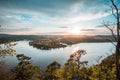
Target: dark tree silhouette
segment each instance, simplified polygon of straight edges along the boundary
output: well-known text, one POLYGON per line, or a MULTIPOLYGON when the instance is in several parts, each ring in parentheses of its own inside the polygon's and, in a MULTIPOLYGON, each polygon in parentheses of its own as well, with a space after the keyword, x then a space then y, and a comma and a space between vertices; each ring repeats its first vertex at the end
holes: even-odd
POLYGON ((112 41, 115 41, 117 43, 115 44, 112 42, 115 45, 116 48, 116 50, 115 50, 115 54, 117 54, 115 55, 115 64, 116 64, 116 80, 120 80, 120 7, 116 4, 115 0, 110 0, 111 4, 110 6, 112 10, 112 13, 115 19, 116 19, 116 23, 111 25, 111 24, 107 22, 107 23, 106 22, 103 23, 105 27, 110 30, 113 37, 112 41), (116 30, 114 30, 113 28, 110 27, 115 27, 116 30), (115 33, 116 32, 116 33, 115 33), (115 35, 116 34, 116 35, 115 35))
POLYGON ((84 66, 87 65, 88 61, 82 61, 80 60, 81 56, 86 54, 86 51, 84 50, 78 50, 76 51, 72 54, 70 56, 70 60, 69 58, 68 63, 71 62, 75 63, 78 69, 82 67, 86 67, 84 66))
POLYGON ((30 62, 31 58, 26 56, 23 54, 19 54, 16 56, 19 61, 20 61, 17 66, 16 66, 11 70, 14 74, 13 79, 11 80, 40 80, 41 75, 40 68, 36 66, 32 65, 31 60, 30 62))
POLYGON ((84 68, 85 69, 86 64, 87 66, 88 61, 82 61, 80 60, 82 55, 85 55, 86 53, 86 51, 84 50, 78 50, 76 51, 70 55, 70 57, 65 65, 69 67, 67 68, 71 67, 75 67, 72 69, 71 69, 73 73, 72 74, 71 80, 74 80, 79 79, 84 80, 85 78, 80 75, 79 72, 80 70, 84 68))
POLYGON ((59 69, 60 69, 61 66, 58 62, 54 61, 46 67, 46 71, 43 79, 41 80, 58 80, 58 78, 59 77, 55 76, 55 71, 59 69))

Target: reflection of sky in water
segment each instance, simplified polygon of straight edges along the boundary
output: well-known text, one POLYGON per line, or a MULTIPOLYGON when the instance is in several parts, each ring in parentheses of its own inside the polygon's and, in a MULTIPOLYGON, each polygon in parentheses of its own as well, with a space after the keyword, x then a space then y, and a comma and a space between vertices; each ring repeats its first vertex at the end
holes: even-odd
MULTIPOLYGON (((48 50, 41 50, 34 48, 31 46, 29 46, 28 41, 18 41, 18 43, 15 47, 14 45, 14 49, 16 49, 17 53, 24 54, 27 56, 32 57, 32 60, 33 64, 34 64, 41 67, 43 69, 49 64, 55 60, 62 64, 64 64, 69 58, 70 54, 72 54, 75 50, 82 49, 86 50, 87 54, 86 55, 82 55, 82 56, 81 60, 84 61, 86 61, 86 59, 89 63, 89 65, 95 64, 97 62, 94 60, 98 58, 98 56, 102 56, 106 57, 107 56, 106 52, 107 53, 111 54, 113 52, 109 51, 114 49, 114 46, 110 43, 81 43, 66 47, 67 48, 63 48, 48 50)), ((1 59, 3 59, 4 60, 12 66, 18 63, 17 58, 16 60, 15 54, 14 56, 10 56, 5 58, 6 59, 0 58, 1 59)))

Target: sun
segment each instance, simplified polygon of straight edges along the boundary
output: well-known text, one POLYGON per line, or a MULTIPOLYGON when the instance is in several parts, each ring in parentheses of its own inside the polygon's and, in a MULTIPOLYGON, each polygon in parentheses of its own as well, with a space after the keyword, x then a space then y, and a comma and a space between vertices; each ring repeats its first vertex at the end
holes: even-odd
POLYGON ((75 35, 79 35, 81 32, 80 28, 76 28, 72 29, 68 32, 75 35))

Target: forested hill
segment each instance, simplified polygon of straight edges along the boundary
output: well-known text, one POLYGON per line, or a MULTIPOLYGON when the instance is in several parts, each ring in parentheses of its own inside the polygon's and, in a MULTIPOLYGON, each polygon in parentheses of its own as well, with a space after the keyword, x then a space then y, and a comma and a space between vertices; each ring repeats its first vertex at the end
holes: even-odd
POLYGON ((76 40, 78 42, 108 42, 107 38, 108 39, 112 39, 112 36, 110 35, 101 35, 93 36, 79 35, 74 36, 76 35, 14 35, 4 34, 0 34, 0 39, 1 43, 4 39, 4 41, 11 40, 16 40, 14 41, 18 40, 16 41, 21 40, 26 40, 24 39, 28 40, 32 40, 47 39, 54 39, 52 40, 57 39, 61 39, 63 42, 69 40, 70 42, 70 40, 74 42, 73 40, 76 40))

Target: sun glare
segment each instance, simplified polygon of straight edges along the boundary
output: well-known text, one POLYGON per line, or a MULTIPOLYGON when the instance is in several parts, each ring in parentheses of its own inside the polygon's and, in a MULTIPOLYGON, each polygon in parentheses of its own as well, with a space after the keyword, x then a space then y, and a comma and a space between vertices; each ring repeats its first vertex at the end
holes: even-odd
POLYGON ((81 48, 78 46, 77 46, 73 49, 72 53, 73 53, 81 48))
POLYGON ((81 32, 79 28, 74 28, 76 29, 72 29, 68 32, 72 34, 79 35, 81 32))

